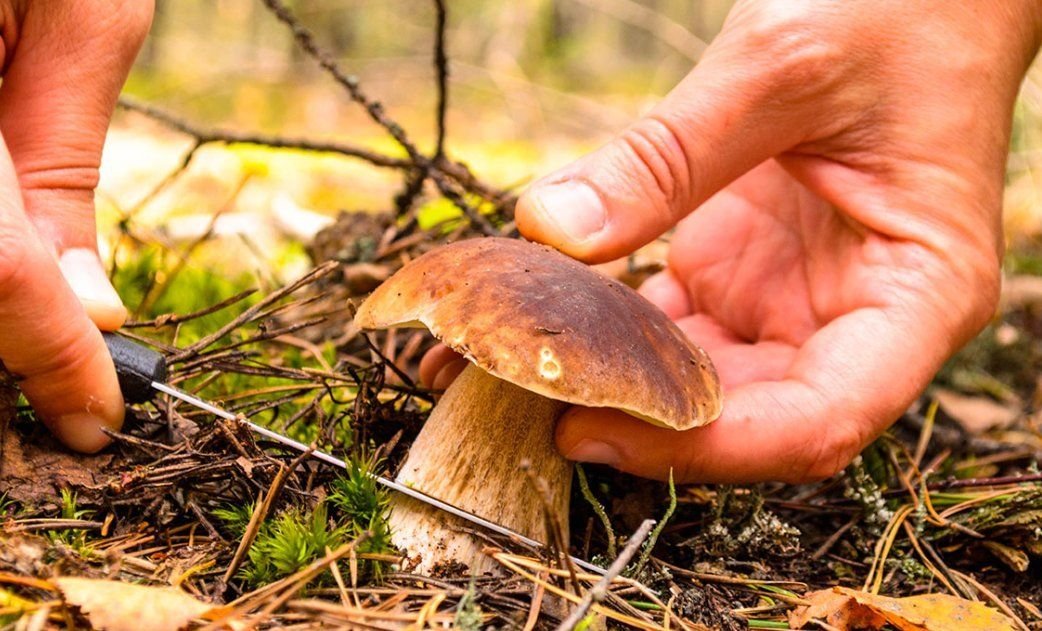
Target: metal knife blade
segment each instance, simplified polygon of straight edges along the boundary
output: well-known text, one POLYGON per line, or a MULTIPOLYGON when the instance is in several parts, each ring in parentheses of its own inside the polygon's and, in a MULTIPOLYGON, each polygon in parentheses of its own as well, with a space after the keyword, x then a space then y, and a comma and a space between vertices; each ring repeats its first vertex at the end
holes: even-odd
MULTIPOLYGON (((342 469, 348 468, 346 462, 322 451, 312 450, 310 446, 247 420, 244 416, 231 413, 211 403, 154 378, 165 379, 166 367, 159 354, 125 337, 111 333, 103 333, 104 338, 116 365, 121 385, 125 392, 129 391, 137 393, 134 400, 141 401, 145 398, 140 395, 141 386, 146 385, 155 391, 168 395, 221 418, 241 424, 257 434, 302 453, 311 452, 309 456, 342 469)), ((542 548, 545 544, 506 527, 388 478, 369 472, 370 476, 380 485, 418 500, 488 530, 515 539, 529 546, 542 548)), ((571 555, 570 560, 577 566, 589 572, 602 576, 606 573, 603 568, 571 555)))

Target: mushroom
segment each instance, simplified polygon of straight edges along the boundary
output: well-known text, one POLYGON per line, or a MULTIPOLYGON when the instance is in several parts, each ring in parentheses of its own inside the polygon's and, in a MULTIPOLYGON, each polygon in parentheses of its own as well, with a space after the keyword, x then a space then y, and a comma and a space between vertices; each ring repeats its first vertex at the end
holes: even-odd
MULTIPOLYGON (((429 252, 408 263, 373 292, 359 308, 354 321, 360 329, 426 326, 436 338, 471 361, 438 401, 397 475, 397 481, 540 541, 548 541, 540 497, 518 467, 524 459, 548 485, 551 507, 566 522, 573 466, 556 451, 553 440, 555 421, 569 404, 619 409, 654 425, 683 430, 707 424, 718 416, 722 405, 718 378, 707 354, 689 341, 667 316, 633 290, 548 247, 514 239, 482 238, 457 242, 429 252)), ((443 562, 465 562, 478 572, 492 568, 474 538, 460 531, 462 522, 413 499, 396 495, 391 517, 394 541, 417 571, 430 572, 443 562)))

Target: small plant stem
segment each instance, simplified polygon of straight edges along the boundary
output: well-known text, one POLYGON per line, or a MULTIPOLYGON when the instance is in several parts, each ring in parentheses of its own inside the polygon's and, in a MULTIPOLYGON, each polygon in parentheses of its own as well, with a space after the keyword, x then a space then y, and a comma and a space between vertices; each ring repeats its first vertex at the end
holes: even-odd
POLYGON ((605 530, 607 539, 607 556, 614 559, 617 555, 617 546, 615 534, 612 525, 604 507, 593 494, 582 466, 577 464, 576 467, 576 473, 580 488, 581 494, 590 506, 601 522, 605 530))
POLYGON ((673 473, 671 467, 669 478, 669 490, 670 502, 665 513, 648 539, 633 571, 633 576, 638 576, 649 560, 653 549, 657 541, 663 530, 672 516, 677 506, 677 499, 675 486, 673 478, 673 473))

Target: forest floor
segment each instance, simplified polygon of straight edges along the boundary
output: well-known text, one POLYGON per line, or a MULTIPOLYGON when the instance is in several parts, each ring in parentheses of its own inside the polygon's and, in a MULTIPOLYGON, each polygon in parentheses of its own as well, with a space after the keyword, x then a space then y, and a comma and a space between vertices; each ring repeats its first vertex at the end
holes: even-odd
MULTIPOLYGON (((945 367, 915 406, 841 474, 815 485, 675 486, 638 479, 598 466, 583 467, 568 514, 549 517, 571 522, 568 553, 607 568, 624 553, 633 557, 603 577, 578 571, 556 550, 532 548, 481 532, 498 572, 474 577, 463 564, 443 567, 434 577, 409 574, 389 540, 387 517, 395 499, 368 475, 393 476, 431 408, 435 394, 416 383, 418 361, 435 340, 425 332, 360 333, 350 322, 358 302, 406 261, 442 243, 487 234, 517 235, 511 222, 512 190, 525 182, 503 174, 544 170, 494 147, 488 161, 503 173, 473 168, 489 181, 509 182, 502 191, 438 151, 424 153, 349 79, 330 70, 336 83, 397 141, 366 144, 376 152, 358 157, 355 145, 326 145, 202 128, 131 101, 110 138, 98 202, 104 255, 133 318, 124 333, 163 352, 171 368, 170 382, 240 416, 343 459, 344 468, 322 464, 212 414, 164 397, 133 407, 113 446, 92 457, 69 454, 49 437, 11 385, 0 381, 0 622, 3 628, 177 629, 187 625, 210 628, 459 628, 826 629, 1042 629, 1042 246, 1033 205, 1034 175, 1010 179, 1010 217, 1023 223, 1008 255, 1002 305, 989 327, 945 367), (332 216, 328 208, 358 209, 332 216)), ((659 244, 604 270, 632 285, 661 268, 663 248, 659 244)), ((472 166, 485 162, 478 147, 466 160, 472 166)))
MULTIPOLYGON (((176 587, 206 608, 179 607, 218 626, 356 625, 368 628, 451 625, 467 628, 557 628, 569 612, 558 599, 579 601, 601 577, 580 572, 572 578, 558 556, 488 535, 488 551, 502 568, 497 576, 471 576, 461 563, 430 578, 406 573, 388 540, 386 513, 393 499, 365 474, 393 475, 430 408, 432 393, 415 384, 417 361, 434 340, 424 332, 362 335, 349 324, 353 305, 402 262, 445 241, 474 235, 469 223, 457 218, 451 230, 406 230, 388 214, 344 214, 315 238, 308 251, 317 263, 296 282, 243 296, 234 282, 201 266, 156 266, 157 250, 146 248, 116 274, 117 283, 142 287, 151 312, 125 330, 165 352, 173 369, 171 381, 244 417, 345 458, 346 472, 318 463, 205 413, 163 398, 137 407, 113 447, 96 456, 71 456, 45 435, 24 404, 6 424, 3 440, 4 529, 0 532, 0 614, 9 625, 91 623, 100 628, 140 628, 141 616, 170 616, 155 602, 125 612, 130 627, 93 615, 102 608, 118 619, 116 602, 137 603, 135 594, 93 586, 84 597, 69 576, 176 587)), ((1042 278, 1028 273, 1040 260, 1028 251, 1012 258, 1023 271, 1009 276, 1001 313, 987 330, 943 370, 930 392, 842 474, 817 485, 678 486, 637 479, 599 467, 586 467, 587 489, 576 488, 571 514, 570 554, 607 566, 646 518, 664 525, 616 580, 584 624, 600 619, 635 628, 788 628, 793 610, 823 598, 814 592, 838 587, 891 597, 946 593, 1003 611, 1015 629, 1042 628, 1040 566, 1042 551, 1042 419, 1037 410, 1042 401, 1042 278)), ((633 283, 661 264, 651 255, 625 270, 633 283)))

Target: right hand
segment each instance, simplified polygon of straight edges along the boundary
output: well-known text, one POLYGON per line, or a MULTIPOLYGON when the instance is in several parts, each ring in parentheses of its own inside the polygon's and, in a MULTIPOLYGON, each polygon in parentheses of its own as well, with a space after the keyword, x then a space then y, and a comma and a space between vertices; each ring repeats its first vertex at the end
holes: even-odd
POLYGON ((113 365, 99 331, 119 328, 127 314, 98 257, 94 216, 94 194, 106 131, 119 92, 151 23, 152 3, 145 0, 50 0, 46 2, 0 0, 0 159, 0 360, 18 380, 22 391, 48 428, 66 445, 81 452, 96 452, 110 441, 101 428, 119 429, 125 409, 113 365))
MULTIPOLYGON (((999 284, 1003 171, 1017 87, 1042 35, 1042 6, 1035 0, 962 0, 742 0, 699 64, 655 109, 607 145, 533 184, 518 201, 515 218, 522 234, 591 264, 626 255, 675 225, 667 271, 644 284, 642 291, 712 356, 724 387, 724 411, 714 424, 680 433, 652 426, 616 410, 575 407, 563 414, 556 430, 556 446, 568 459, 606 464, 639 476, 682 481, 741 483, 769 480, 804 482, 832 476, 893 422, 925 387, 942 363, 985 324, 994 311, 999 284)), ((456 365, 440 350, 420 365, 425 382, 444 388, 456 365)))

